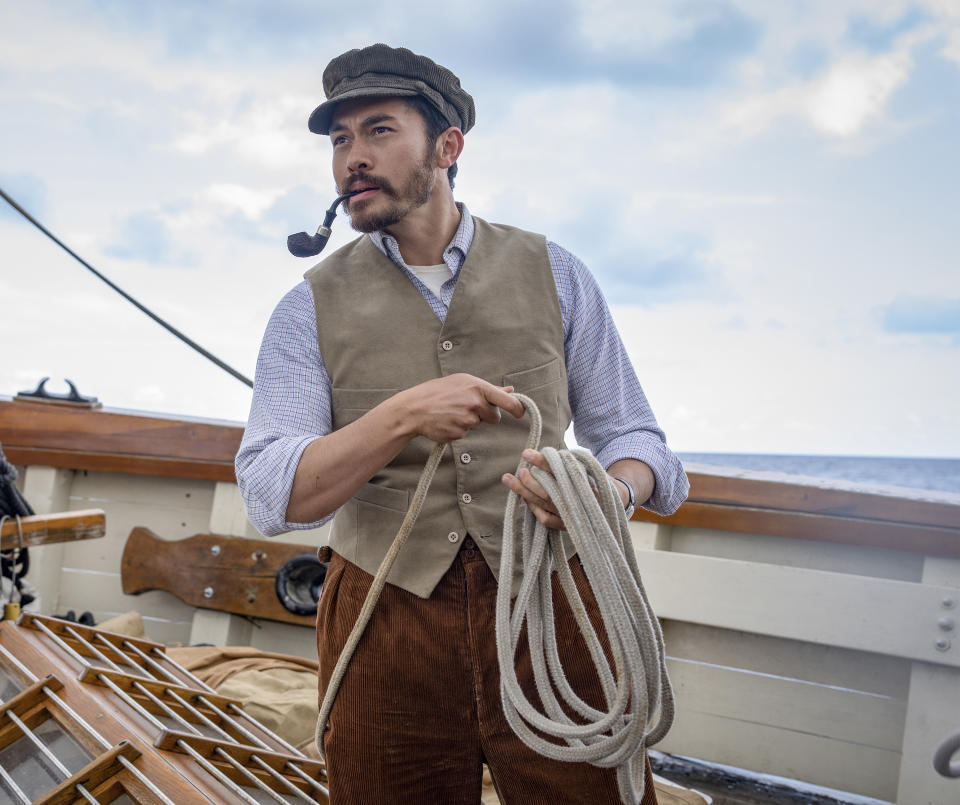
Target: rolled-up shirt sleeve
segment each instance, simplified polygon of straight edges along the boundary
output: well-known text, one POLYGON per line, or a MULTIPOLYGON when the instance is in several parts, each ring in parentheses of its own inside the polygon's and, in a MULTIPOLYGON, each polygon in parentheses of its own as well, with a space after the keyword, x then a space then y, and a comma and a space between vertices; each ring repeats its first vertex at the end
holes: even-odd
POLYGON ((312 523, 295 523, 286 521, 286 511, 294 478, 302 453, 311 442, 329 433, 332 429, 330 380, 319 353, 312 293, 307 282, 302 282, 280 301, 269 320, 259 352, 251 407, 247 425, 235 462, 237 480, 250 522, 264 535, 272 536, 296 529, 314 528, 329 520, 332 515, 312 523))
POLYGON ((680 461, 669 448, 639 382, 596 280, 580 259, 550 241, 548 247, 564 318, 566 363, 568 378, 568 391, 577 442, 591 451, 605 468, 622 459, 637 459, 651 467, 655 480, 654 492, 643 507, 665 516, 677 510, 689 493, 689 483, 680 461))

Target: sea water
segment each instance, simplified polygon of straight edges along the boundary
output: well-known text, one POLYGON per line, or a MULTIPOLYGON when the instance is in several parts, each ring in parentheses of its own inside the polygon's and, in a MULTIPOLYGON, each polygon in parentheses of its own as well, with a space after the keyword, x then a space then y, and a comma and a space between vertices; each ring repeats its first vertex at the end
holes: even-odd
POLYGON ((960 494, 960 459, 942 458, 875 457, 816 455, 734 454, 680 452, 678 456, 684 464, 688 462, 745 469, 780 472, 791 474, 948 492, 960 494))

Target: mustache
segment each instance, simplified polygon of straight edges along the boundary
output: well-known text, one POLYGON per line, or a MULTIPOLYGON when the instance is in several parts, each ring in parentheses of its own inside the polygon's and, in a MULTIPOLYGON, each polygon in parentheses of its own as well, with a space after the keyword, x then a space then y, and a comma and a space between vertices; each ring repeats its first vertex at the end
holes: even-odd
POLYGON ((397 195, 391 183, 384 178, 360 172, 355 174, 349 179, 341 190, 341 194, 351 192, 367 186, 376 186, 383 192, 389 195, 397 195))

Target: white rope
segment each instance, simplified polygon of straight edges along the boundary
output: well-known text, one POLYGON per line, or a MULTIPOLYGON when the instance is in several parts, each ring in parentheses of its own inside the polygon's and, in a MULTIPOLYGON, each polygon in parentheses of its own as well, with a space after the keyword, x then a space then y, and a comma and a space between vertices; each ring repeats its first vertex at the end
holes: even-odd
MULTIPOLYGON (((549 473, 522 461, 517 469, 526 467, 550 496, 576 549, 599 609, 613 659, 613 669, 605 657, 599 637, 591 624, 564 555, 560 533, 542 525, 516 493, 510 492, 506 506, 496 614, 496 635, 504 714, 512 729, 525 744, 538 753, 560 761, 587 762, 600 767, 616 767, 621 800, 626 804, 640 802, 643 796, 645 749, 665 737, 674 719, 674 699, 665 664, 662 633, 643 587, 625 513, 612 481, 594 457, 584 450, 558 451, 547 446, 541 450, 551 468, 549 473), (555 571, 597 671, 606 702, 606 713, 590 706, 571 689, 560 661, 555 628, 551 575, 555 571), (537 692, 545 713, 540 713, 522 692, 513 663, 524 622, 537 692), (514 561, 516 505, 524 507, 521 538, 522 582, 511 612, 510 583, 514 561), (575 721, 561 708, 561 701, 581 718, 575 721)), ((540 438, 541 418, 531 399, 518 395, 533 420, 527 447, 536 448, 540 438)))
MULTIPOLYGON (((552 471, 548 473, 523 461, 517 469, 527 467, 552 498, 576 548, 599 609, 615 665, 610 667, 563 555, 560 533, 543 526, 526 506, 520 542, 524 577, 511 615, 511 581, 513 574, 516 506, 523 501, 511 490, 506 504, 496 615, 496 637, 504 714, 515 734, 531 749, 551 759, 617 768, 618 787, 624 804, 639 803, 643 796, 645 748, 664 738, 673 721, 674 701, 665 663, 662 633, 643 588, 625 514, 612 480, 590 453, 542 448, 552 471), (555 630, 551 575, 555 570, 596 668, 608 709, 605 713, 585 703, 569 685, 560 661, 555 630), (522 693, 514 666, 514 658, 524 622, 538 695, 547 714, 540 714, 522 693), (562 710, 560 699, 581 718, 575 722, 562 710), (534 729, 556 740, 543 739, 534 729)), ((446 445, 436 444, 431 453, 400 529, 376 574, 355 625, 339 657, 325 693, 317 723, 316 745, 325 758, 324 730, 341 683, 388 576, 418 516, 446 445)), ((531 398, 515 393, 532 419, 526 447, 537 448, 542 430, 542 416, 531 398)))

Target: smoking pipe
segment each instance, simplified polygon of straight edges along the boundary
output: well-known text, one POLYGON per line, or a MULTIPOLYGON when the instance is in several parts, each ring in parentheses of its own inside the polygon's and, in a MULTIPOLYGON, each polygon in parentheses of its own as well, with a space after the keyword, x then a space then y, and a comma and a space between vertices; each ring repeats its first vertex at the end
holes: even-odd
POLYGON ((318 228, 315 235, 309 235, 305 232, 288 235, 287 246, 291 254, 298 257, 310 257, 315 256, 323 250, 331 234, 331 225, 337 213, 337 207, 346 199, 363 191, 365 188, 351 191, 337 197, 326 213, 323 222, 318 228))

